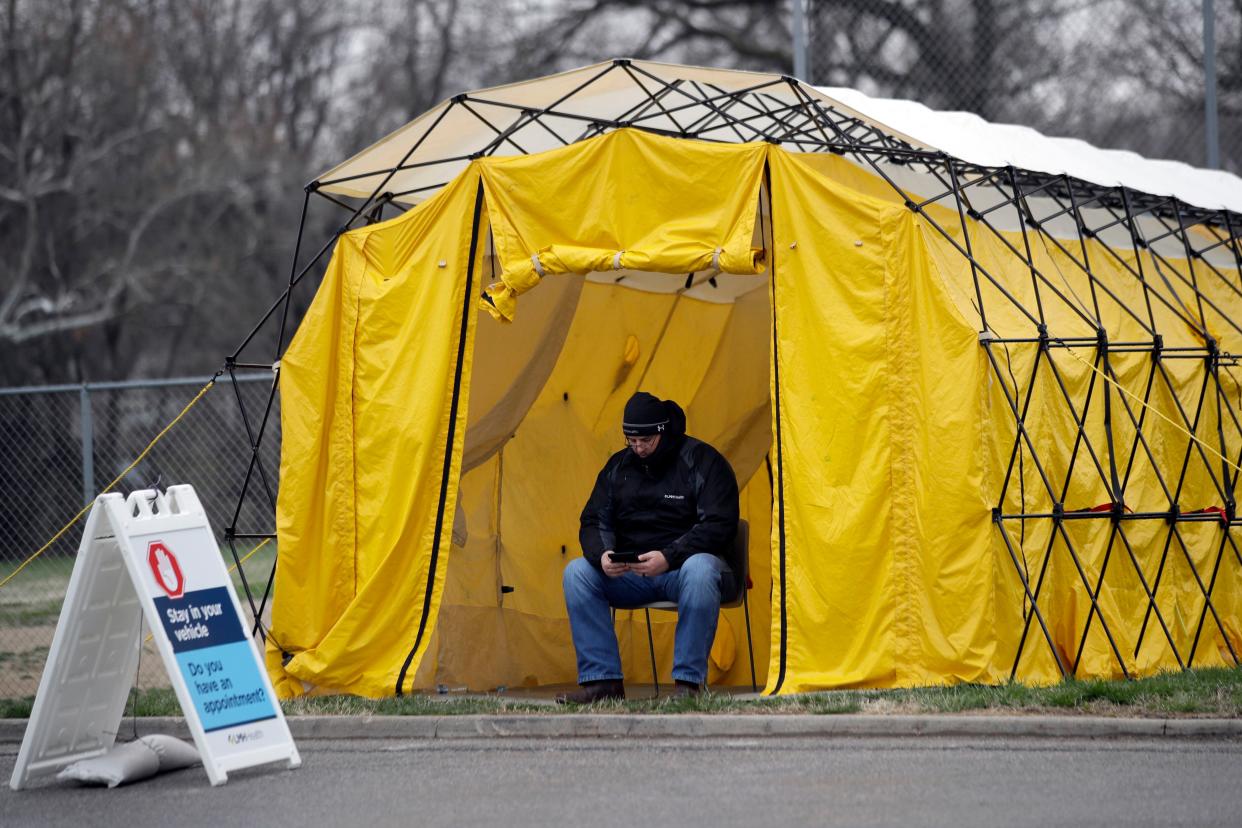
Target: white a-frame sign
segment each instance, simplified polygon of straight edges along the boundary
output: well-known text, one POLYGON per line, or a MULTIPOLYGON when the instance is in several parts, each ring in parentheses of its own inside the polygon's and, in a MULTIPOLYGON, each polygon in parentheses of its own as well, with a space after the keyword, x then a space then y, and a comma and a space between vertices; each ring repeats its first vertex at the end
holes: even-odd
POLYGON ((90 512, 40 685, 10 783, 16 790, 75 761, 100 755, 113 746, 137 666, 144 614, 212 784, 224 784, 229 770, 280 761, 297 768, 301 761, 271 684, 242 620, 241 608, 204 511, 191 486, 172 486, 164 493, 138 490, 125 499, 118 494, 100 495, 90 512))

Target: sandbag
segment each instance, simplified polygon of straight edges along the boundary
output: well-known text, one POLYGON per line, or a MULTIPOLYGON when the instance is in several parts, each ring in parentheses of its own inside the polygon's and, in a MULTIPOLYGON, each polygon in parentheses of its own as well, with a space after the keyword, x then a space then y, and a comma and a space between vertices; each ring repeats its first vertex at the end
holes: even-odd
POLYGON ((166 735, 149 735, 125 744, 114 747, 103 755, 70 764, 58 773, 57 779, 63 781, 75 781, 92 785, 105 785, 111 789, 123 783, 141 780, 162 773, 200 764, 200 755, 194 746, 174 737, 166 735))

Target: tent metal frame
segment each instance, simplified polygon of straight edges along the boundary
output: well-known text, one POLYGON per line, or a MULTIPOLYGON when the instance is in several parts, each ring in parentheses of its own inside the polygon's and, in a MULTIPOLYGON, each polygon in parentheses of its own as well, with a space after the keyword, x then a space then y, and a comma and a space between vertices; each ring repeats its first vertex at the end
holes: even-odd
MULTIPOLYGON (((666 80, 627 60, 615 60, 549 105, 536 109, 488 98, 485 92, 458 95, 414 138, 398 165, 306 184, 287 286, 223 363, 239 406, 250 455, 235 510, 224 532, 256 620, 252 633, 267 637, 261 618, 271 596, 275 562, 257 604, 236 543, 277 537, 270 530, 239 527, 243 505, 257 485, 275 515, 275 481, 258 453, 271 423, 277 384, 273 383, 261 413, 249 410, 238 388, 239 373, 278 372, 287 339, 291 297, 315 270, 341 234, 359 224, 382 221, 386 210, 409 209, 397 200, 438 189, 451 180, 404 191, 386 190, 397 172, 458 164, 505 151, 526 154, 515 133, 538 126, 565 145, 625 127, 671 137, 723 142, 767 141, 805 151, 843 155, 884 179, 911 210, 970 262, 980 344, 1010 412, 1014 434, 1000 497, 990 516, 1021 585, 1024 625, 1009 675, 1016 678, 1035 622, 1063 678, 1076 675, 1093 626, 1097 620, 1122 675, 1131 674, 1100 599, 1115 550, 1136 574, 1148 603, 1131 658, 1137 658, 1153 617, 1180 667, 1193 667, 1209 614, 1237 666, 1240 662, 1211 597, 1229 560, 1231 577, 1242 577, 1236 494, 1239 474, 1223 461, 1217 469, 1199 442, 1188 438, 1174 485, 1170 469, 1161 469, 1144 430, 1153 393, 1167 392, 1186 431, 1242 465, 1242 399, 1231 400, 1220 378, 1238 364, 1238 355, 1223 352, 1210 330, 1225 325, 1242 335, 1242 325, 1200 288, 1201 280, 1220 282, 1240 300, 1242 285, 1206 259, 1206 254, 1223 247, 1242 273, 1242 215, 1196 207, 1171 198, 1013 167, 985 167, 915 146, 828 104, 793 77, 769 78, 735 91, 692 79, 666 80), (1053 554, 1067 557, 1091 605, 1071 660, 1054 645, 1047 608, 1040 603, 1053 554), (1048 375, 1077 432, 1063 475, 1056 475, 1028 430, 1037 378, 1048 375), (1171 558, 1186 561, 1202 599, 1192 644, 1181 651, 1156 600, 1171 558), (448 157, 410 162, 411 157, 454 109, 468 112, 493 134, 482 146, 448 157), (624 74, 644 95, 643 101, 612 119, 576 114, 573 98, 607 75, 624 74), (1009 251, 1029 274, 1034 307, 1022 302, 974 254, 980 232, 1009 251), (1089 238, 1141 286, 1143 307, 1131 307, 1095 275, 1086 242, 1089 238), (348 213, 340 227, 304 262, 302 257, 310 197, 319 197, 348 213), (1146 458, 1168 502, 1167 509, 1137 513, 1127 506, 1126 487, 1140 458, 1146 458), (1066 526, 1079 521, 1109 521, 1110 529, 1098 570, 1092 572, 1066 526), (1150 361, 1140 408, 1112 386, 1120 383, 1113 357, 1138 354, 1150 361), (1164 523, 1163 544, 1154 576, 1145 568, 1126 528, 1137 521, 1164 523), (1221 529, 1206 584, 1185 537, 1185 525, 1208 522, 1221 529), (1068 349, 1091 349, 1093 370, 1084 396, 1074 399, 1058 363, 1068 349), (1027 337, 999 337, 988 326, 985 298, 1011 307, 1032 326, 1027 337), (1057 249, 1089 287, 1089 303, 1074 293, 1063 273, 1043 273, 1034 254, 1038 246, 1057 249), (1181 400, 1166 367, 1167 360, 1197 360, 1204 372, 1197 400, 1181 400), (1156 321, 1157 305, 1197 333, 1201 347, 1166 347, 1156 321), (1058 336, 1048 330, 1045 308, 1058 302, 1095 332, 1092 336, 1058 336), (1218 495, 1216 503, 1182 503, 1182 491, 1192 464, 1207 471, 1218 495), (907 166, 931 175, 941 191, 917 198, 896 182, 889 169, 907 166), (1104 309, 1126 314, 1150 339, 1111 342, 1104 321, 1104 309), (1033 582, 1024 543, 1029 521, 1047 526, 1048 539, 1033 582), (1092 502, 1066 503, 1080 461, 1092 469, 1099 496, 1092 502), (324 191, 325 186, 382 175, 368 197, 349 201, 324 191), (1148 269, 1137 255, 1132 262, 1105 240, 1104 232, 1119 229, 1152 258, 1148 269), (1027 511, 1025 464, 1033 465, 1049 508, 1027 511), (277 327, 272 360, 245 360, 260 332, 277 327), (1085 426, 1092 405, 1103 405, 1103 446, 1093 444, 1085 426), (1179 242, 1190 270, 1183 274, 1155 246, 1170 239, 1179 242), (1000 232, 995 216, 1009 210, 1021 232, 1021 247, 1000 232), (933 205, 952 205, 961 240, 933 215, 933 205), (571 141, 547 125, 552 121, 579 123, 582 131, 571 141), (1215 405, 1216 434, 1199 433, 1205 405, 1215 405), (1077 227, 1077 244, 1053 232, 1053 222, 1068 220, 1077 227), (1015 358, 1031 365, 1023 388, 1012 371, 1015 358), (1006 510, 1007 494, 1015 484, 1021 491, 1019 511, 1006 510), (996 204, 976 210, 971 197, 985 190, 996 204), (1134 432, 1126 452, 1114 420, 1134 432), (1037 216, 1034 198, 1051 210, 1037 216), (1161 229, 1148 235, 1140 219, 1161 229)), ((774 439, 778 549, 780 652, 773 692, 779 691, 786 677, 786 610, 783 470, 790 459, 783 451, 779 423, 774 439)), ((477 246, 482 194, 476 200, 472 238, 477 246)), ((425 637, 425 612, 405 667, 425 637)))

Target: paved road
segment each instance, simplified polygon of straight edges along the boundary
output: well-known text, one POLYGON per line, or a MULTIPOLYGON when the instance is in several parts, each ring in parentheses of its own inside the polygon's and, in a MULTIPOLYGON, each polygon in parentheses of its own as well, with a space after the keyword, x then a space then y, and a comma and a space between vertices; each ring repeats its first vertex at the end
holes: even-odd
MULTIPOLYGON (((106 826, 293 825, 448 824, 626 826, 901 825, 1242 825, 1242 740, 1077 740, 913 737, 906 739, 844 738, 552 740, 508 739, 416 741, 302 741, 303 768, 296 771, 273 769, 235 773, 224 788, 211 789, 200 767, 112 791, 54 785, 20 793, 0 792, 0 822, 7 826, 85 824, 106 826)), ((0 770, 7 781, 16 753, 16 744, 0 745, 0 770)))

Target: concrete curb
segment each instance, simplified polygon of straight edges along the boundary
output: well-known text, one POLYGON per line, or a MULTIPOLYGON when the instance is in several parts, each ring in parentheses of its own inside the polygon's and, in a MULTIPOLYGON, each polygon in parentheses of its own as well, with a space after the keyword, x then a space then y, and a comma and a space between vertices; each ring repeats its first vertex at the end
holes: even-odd
MULTIPOLYGON (((605 738, 909 737, 913 736, 1089 738, 1242 738, 1242 719, 1143 719, 1075 716, 873 715, 840 714, 836 715, 566 714, 546 715, 377 716, 301 716, 288 719, 294 739, 358 739, 605 738)), ((155 717, 138 719, 138 733, 166 733, 188 739, 190 733, 181 717, 155 717)), ((25 719, 0 719, 0 743, 20 743, 26 727, 25 719)), ((120 728, 122 738, 133 732, 129 719, 120 728)))

